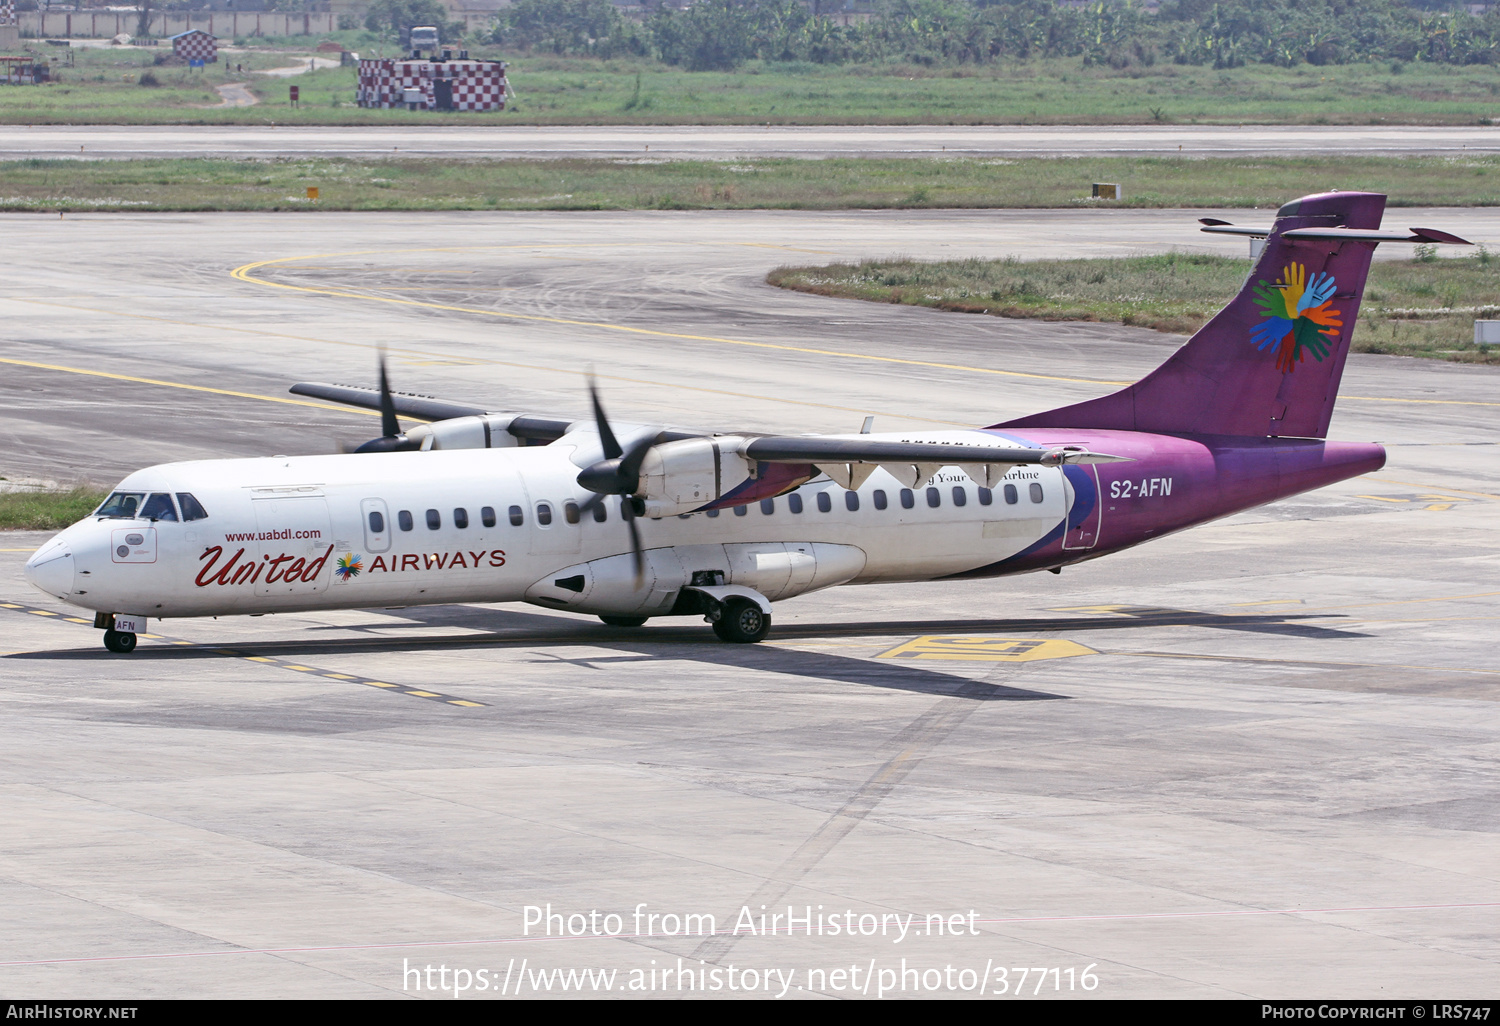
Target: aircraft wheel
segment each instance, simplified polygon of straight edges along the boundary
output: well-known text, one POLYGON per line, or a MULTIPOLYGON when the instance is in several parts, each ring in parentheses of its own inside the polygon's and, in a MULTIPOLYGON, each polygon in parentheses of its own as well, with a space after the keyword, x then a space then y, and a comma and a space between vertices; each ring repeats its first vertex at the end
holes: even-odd
POLYGON ((771 625, 771 616, 763 612, 757 604, 745 598, 732 597, 723 604, 722 616, 712 624, 715 634, 723 641, 734 643, 751 643, 760 641, 768 635, 771 625))
POLYGON ((127 654, 133 652, 137 643, 137 637, 134 633, 111 630, 104 631, 104 645, 111 652, 122 654, 127 654))
POLYGON ((642 626, 648 621, 648 617, 640 616, 599 615, 599 619, 607 625, 616 627, 633 628, 642 626))

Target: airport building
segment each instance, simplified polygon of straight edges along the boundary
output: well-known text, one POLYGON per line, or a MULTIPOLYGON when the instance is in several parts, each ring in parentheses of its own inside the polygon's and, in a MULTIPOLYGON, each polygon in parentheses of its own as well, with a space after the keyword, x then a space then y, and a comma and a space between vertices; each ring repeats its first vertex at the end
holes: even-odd
POLYGON ((386 109, 404 107, 412 109, 471 111, 504 110, 508 96, 505 61, 461 59, 380 58, 360 60, 356 100, 361 107, 386 109))

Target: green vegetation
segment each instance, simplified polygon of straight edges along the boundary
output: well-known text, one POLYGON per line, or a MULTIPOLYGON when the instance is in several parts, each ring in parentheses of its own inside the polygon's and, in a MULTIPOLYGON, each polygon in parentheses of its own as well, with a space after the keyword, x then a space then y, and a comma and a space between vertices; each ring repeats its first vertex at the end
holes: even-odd
MULTIPOLYGON (((1115 259, 1030 261, 973 259, 934 263, 897 259, 813 267, 784 267, 772 272, 766 280, 773 285, 822 295, 928 306, 954 311, 1022 318, 1115 322, 1186 334, 1196 330, 1241 288, 1247 269, 1246 260, 1204 255, 1172 253, 1166 255, 1115 259)), ((1372 266, 1352 342, 1353 351, 1443 359, 1462 362, 1500 364, 1500 351, 1473 344, 1473 320, 1500 316, 1500 261, 1481 247, 1472 256, 1436 260, 1429 247, 1410 261, 1378 262, 1372 266)))
MULTIPOLYGON (((1230 69, 1165 63, 1118 68, 1067 57, 948 67, 900 62, 831 66, 802 62, 747 61, 737 72, 688 71, 646 59, 607 60, 538 54, 514 57, 510 74, 519 99, 506 111, 480 113, 361 109, 355 106, 356 69, 328 68, 289 79, 252 75, 250 71, 307 62, 309 50, 256 50, 229 53, 205 70, 155 64, 152 49, 75 49, 75 67, 55 66, 60 81, 40 86, 0 86, 0 124, 139 124, 158 123, 510 125, 533 124, 1230 124, 1478 124, 1500 117, 1500 75, 1493 66, 1410 63, 1394 75, 1389 64, 1281 67, 1259 64, 1230 69), (213 86, 244 80, 262 103, 254 107, 223 108, 213 86), (287 105, 291 83, 302 91, 298 109, 287 105), (148 69, 162 85, 142 86, 139 79, 148 69), (230 63, 245 65, 245 73, 230 73, 230 63)), ((512 57, 510 52, 491 47, 483 55, 512 57)))
POLYGON ((701 0, 682 10, 661 4, 639 24, 623 18, 608 0, 520 0, 498 13, 494 41, 548 52, 598 55, 647 54, 695 70, 730 70, 749 59, 800 60, 826 64, 898 62, 932 65, 987 64, 1009 59, 1062 56, 1081 58, 1086 65, 1130 66, 1163 63, 1236 67, 1249 63, 1327 65, 1386 59, 1466 64, 1495 63, 1500 56, 1500 13, 1476 19, 1460 6, 1434 11, 1404 0, 1166 0, 1155 15, 1129 2, 1097 2, 1078 9, 1048 0, 883 0, 867 19, 849 25, 816 13, 794 0, 701 0))
POLYGON ((108 493, 85 486, 80 486, 64 492, 0 492, 0 530, 58 530, 77 522, 98 507, 108 493))
POLYGON ((1393 205, 1500 205, 1500 157, 1223 159, 834 160, 656 161, 640 160, 470 161, 286 159, 268 160, 27 160, 0 162, 0 211, 162 210, 278 210, 311 208, 305 188, 319 187, 318 210, 520 209, 993 208, 1091 205, 1149 207, 1275 207, 1294 196, 1334 187, 1385 192, 1393 205), (1121 182, 1124 202, 1088 200, 1091 181, 1121 182))

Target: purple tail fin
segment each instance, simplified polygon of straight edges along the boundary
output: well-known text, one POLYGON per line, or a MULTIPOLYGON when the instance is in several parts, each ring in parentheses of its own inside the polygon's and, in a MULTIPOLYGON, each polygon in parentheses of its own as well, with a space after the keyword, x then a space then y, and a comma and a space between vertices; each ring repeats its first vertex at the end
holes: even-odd
POLYGON ((1282 207, 1259 260, 1240 293, 1161 366, 1140 381, 1116 393, 996 426, 1116 429, 1157 433, 1325 438, 1375 244, 1363 239, 1287 239, 1282 233, 1298 228, 1379 229, 1386 197, 1374 193, 1334 192, 1304 197, 1282 207))

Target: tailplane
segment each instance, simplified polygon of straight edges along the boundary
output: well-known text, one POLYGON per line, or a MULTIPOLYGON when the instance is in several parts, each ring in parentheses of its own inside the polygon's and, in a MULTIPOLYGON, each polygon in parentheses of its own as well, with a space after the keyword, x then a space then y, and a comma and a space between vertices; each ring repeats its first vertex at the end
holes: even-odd
POLYGON ((1376 193, 1332 192, 1300 198, 1281 207, 1271 229, 1244 228, 1205 218, 1205 232, 1267 238, 1261 255, 1239 294, 1161 366, 1140 381, 1114 394, 998 425, 1003 428, 1050 427, 1132 430, 1152 433, 1323 438, 1327 432, 1373 252, 1379 241, 1466 243, 1460 238, 1426 228, 1399 232, 1379 230, 1386 197, 1376 193))

